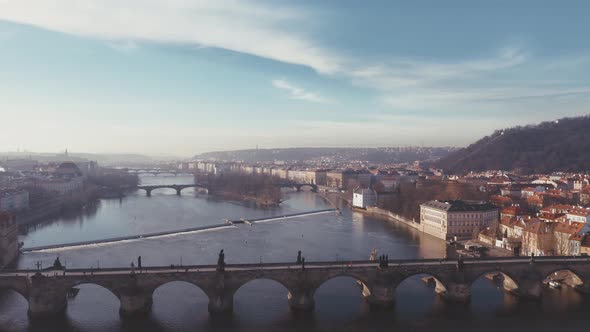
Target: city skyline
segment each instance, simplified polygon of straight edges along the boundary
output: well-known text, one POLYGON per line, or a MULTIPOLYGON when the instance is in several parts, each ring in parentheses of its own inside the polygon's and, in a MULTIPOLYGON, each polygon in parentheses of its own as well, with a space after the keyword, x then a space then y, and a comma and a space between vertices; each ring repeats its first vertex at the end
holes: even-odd
POLYGON ((536 1, 478 3, 467 1, 407 3, 379 1, 369 8, 359 2, 269 1, 125 1, 60 1, 44 2, 0 0, 0 113, 9 122, 0 135, 0 151, 26 150, 40 152, 78 151, 82 152, 190 155, 207 151, 251 148, 347 146, 352 147, 403 146, 465 146, 497 129, 589 113, 590 85, 590 47, 575 36, 590 27, 583 17, 590 5, 581 1, 569 1, 567 7, 536 1))

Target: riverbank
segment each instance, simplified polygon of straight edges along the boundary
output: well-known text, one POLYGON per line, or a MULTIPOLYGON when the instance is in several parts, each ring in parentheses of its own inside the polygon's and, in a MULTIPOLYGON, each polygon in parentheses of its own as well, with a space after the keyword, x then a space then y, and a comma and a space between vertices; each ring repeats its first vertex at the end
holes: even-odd
POLYGON ((396 222, 417 230, 424 233, 424 226, 419 223, 415 222, 414 220, 410 220, 402 216, 387 210, 372 206, 370 206, 365 209, 353 209, 355 211, 367 214, 373 216, 373 217, 384 218, 390 221, 394 221, 396 222))
POLYGON ((227 192, 215 192, 210 195, 222 199, 244 202, 253 204, 257 207, 264 208, 270 208, 279 206, 281 202, 280 200, 278 201, 260 198, 255 196, 251 196, 243 195, 237 193, 227 192))
POLYGON ((50 219, 61 216, 63 213, 82 208, 87 205, 97 200, 99 196, 99 192, 95 187, 91 187, 76 193, 56 196, 38 203, 27 210, 16 214, 16 220, 19 227, 26 227, 41 223, 50 219))

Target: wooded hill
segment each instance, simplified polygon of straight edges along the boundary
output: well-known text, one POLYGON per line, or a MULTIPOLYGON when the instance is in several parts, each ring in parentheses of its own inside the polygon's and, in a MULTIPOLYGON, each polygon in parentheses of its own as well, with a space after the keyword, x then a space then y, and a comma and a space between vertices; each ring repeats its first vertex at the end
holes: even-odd
POLYGON ((491 135, 484 138, 439 160, 436 165, 451 173, 465 173, 471 171, 494 170, 511 170, 523 173, 548 173, 554 171, 564 171, 585 172, 590 171, 590 116, 565 118, 554 121, 541 123, 537 125, 521 126, 496 131, 491 135))

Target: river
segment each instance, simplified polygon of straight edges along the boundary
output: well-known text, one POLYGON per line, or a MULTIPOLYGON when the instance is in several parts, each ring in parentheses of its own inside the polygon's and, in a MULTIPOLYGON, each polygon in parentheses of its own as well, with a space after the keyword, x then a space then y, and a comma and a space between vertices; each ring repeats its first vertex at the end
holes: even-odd
MULTIPOLYGON (((180 282, 166 284, 155 290, 151 316, 141 320, 121 320, 118 299, 106 289, 95 285, 82 285, 77 296, 69 300, 65 315, 48 321, 30 322, 27 316, 27 301, 13 290, 0 290, 0 331, 329 331, 430 331, 436 329, 446 331, 523 331, 586 330, 590 312, 590 300, 566 287, 560 290, 546 289, 542 302, 520 302, 483 277, 473 284, 471 304, 467 305, 448 304, 434 294, 434 290, 415 276, 404 281, 396 290, 396 306, 389 311, 371 312, 363 300, 354 279, 347 277, 335 278, 324 283, 315 294, 316 309, 311 314, 294 314, 289 310, 285 288, 272 280, 259 280, 248 283, 235 294, 234 313, 230 318, 211 318, 207 312, 207 296, 195 286, 180 282)), ((141 254, 143 265, 196 264, 215 264, 219 250, 225 249, 227 263, 249 263, 294 261, 300 249, 307 261, 367 259, 373 247, 392 258, 443 257, 448 253, 445 244, 439 240, 406 227, 352 212, 343 207, 342 214, 330 213, 194 233, 97 245, 32 252, 21 255, 17 263, 19 268, 34 268, 37 261, 48 267, 58 255, 68 268, 128 266, 141 254)), ((259 209, 240 202, 230 202, 195 193, 195 189, 187 188, 179 198, 174 190, 158 189, 149 197, 141 190, 122 199, 103 199, 86 208, 83 212, 61 217, 30 229, 20 236, 26 247, 40 246, 178 229, 222 223, 224 219, 254 218, 323 209, 332 207, 318 195, 310 192, 286 192, 284 204, 273 209, 259 209)), ((141 176, 142 184, 180 184, 193 182, 191 177, 141 176)))

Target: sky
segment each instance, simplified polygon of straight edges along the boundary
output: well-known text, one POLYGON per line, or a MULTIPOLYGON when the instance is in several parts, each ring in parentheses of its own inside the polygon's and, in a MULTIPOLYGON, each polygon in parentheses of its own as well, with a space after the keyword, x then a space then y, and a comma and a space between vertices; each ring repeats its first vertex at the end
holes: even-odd
POLYGON ((208 0, 0 0, 0 151, 26 150, 39 152, 68 151, 77 152, 189 155, 216 150, 287 147, 464 146, 501 128, 590 113, 590 26, 588 1, 499 0, 493 1, 296 0, 208 0))

